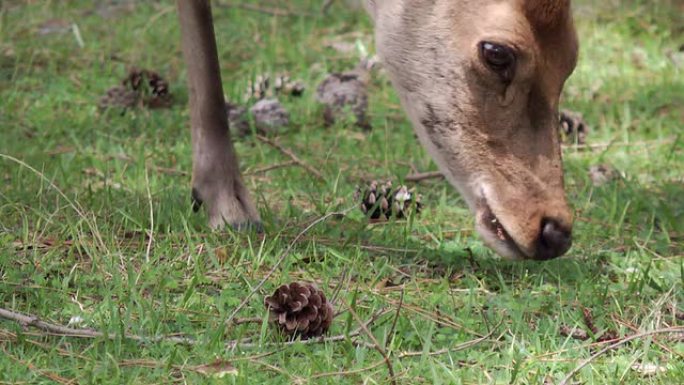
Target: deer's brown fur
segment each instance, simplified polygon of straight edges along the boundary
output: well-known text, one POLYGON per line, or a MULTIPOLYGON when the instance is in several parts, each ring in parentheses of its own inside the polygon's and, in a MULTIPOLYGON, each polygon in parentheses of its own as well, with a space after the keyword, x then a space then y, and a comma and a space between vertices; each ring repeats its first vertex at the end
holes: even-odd
MULTIPOLYGON (((377 50, 421 142, 432 156, 445 176, 462 194, 475 215, 478 231, 488 245, 504 257, 547 260, 563 253, 569 248, 572 214, 565 197, 560 147, 557 130, 559 99, 563 84, 574 68, 577 55, 577 42, 568 0, 366 0, 366 7, 375 23, 377 50), (489 42, 508 47, 516 53, 515 70, 512 77, 504 82, 483 59, 482 42, 489 42)), ((194 160, 199 164, 193 168, 193 183, 203 185, 201 196, 209 204, 211 223, 257 221, 258 217, 240 181, 235 157, 227 135, 221 134, 218 148, 230 147, 229 155, 221 155, 214 141, 202 140, 207 135, 212 137, 225 130, 225 122, 202 119, 203 104, 218 106, 218 90, 205 94, 200 88, 208 86, 196 72, 204 69, 188 63, 192 115, 194 160), (212 212, 217 205, 234 207, 228 210, 221 210, 218 218, 212 212)), ((207 35, 186 37, 190 22, 184 24, 183 41, 186 54, 207 35)), ((207 1, 178 1, 182 25, 184 8, 196 8, 207 1)), ((214 82, 218 78, 217 67, 209 70, 214 82)), ((198 54, 215 56, 210 49, 198 54)))

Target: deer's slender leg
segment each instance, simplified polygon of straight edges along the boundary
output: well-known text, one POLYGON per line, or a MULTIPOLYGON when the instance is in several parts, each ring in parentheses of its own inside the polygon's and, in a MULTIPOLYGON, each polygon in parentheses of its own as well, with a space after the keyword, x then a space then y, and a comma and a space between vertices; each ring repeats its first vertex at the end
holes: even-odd
POLYGON ((177 0, 177 7, 180 21, 183 52, 187 69, 193 152, 192 195, 196 207, 204 203, 208 211, 210 227, 218 228, 227 224, 235 227, 252 226, 259 226, 259 216, 250 196, 241 179, 237 158, 229 133, 210 4, 208 0, 177 0))

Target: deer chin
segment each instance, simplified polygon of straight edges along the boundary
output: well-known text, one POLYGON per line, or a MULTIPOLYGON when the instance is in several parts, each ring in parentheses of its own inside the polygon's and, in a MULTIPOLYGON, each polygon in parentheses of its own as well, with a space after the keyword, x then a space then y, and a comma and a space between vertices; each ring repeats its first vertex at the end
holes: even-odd
POLYGON ((533 259, 532 253, 524 252, 525 248, 521 246, 507 230, 507 224, 501 220, 487 199, 486 188, 481 189, 475 205, 476 229, 484 241, 486 245, 505 258, 513 260, 518 260, 533 259))
POLYGON ((477 205, 476 220, 476 229, 484 241, 486 245, 492 249, 498 254, 505 258, 513 260, 522 260, 531 258, 524 253, 515 241, 510 235, 502 223, 484 199, 477 205))

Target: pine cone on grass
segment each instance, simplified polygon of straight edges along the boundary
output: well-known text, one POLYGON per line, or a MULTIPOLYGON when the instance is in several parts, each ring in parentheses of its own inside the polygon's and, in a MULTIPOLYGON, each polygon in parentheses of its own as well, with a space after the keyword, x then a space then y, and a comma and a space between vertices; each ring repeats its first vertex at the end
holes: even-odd
POLYGON ((250 113, 254 116, 254 120, 257 131, 264 133, 275 132, 279 132, 287 126, 289 125, 289 114, 288 112, 277 99, 261 99, 250 108, 250 113))
POLYGON ((289 336, 298 336, 304 339, 320 336, 327 332, 332 322, 334 311, 333 307, 327 300, 324 293, 311 283, 295 282, 281 286, 270 296, 265 297, 264 303, 269 311, 271 322, 276 325, 281 332, 289 336))
POLYGON ((331 125, 340 120, 344 120, 350 112, 354 117, 356 126, 369 131, 371 127, 366 114, 368 106, 368 94, 367 87, 370 80, 369 68, 367 66, 366 61, 362 61, 355 69, 346 72, 329 74, 317 87, 316 100, 325 106, 324 113, 324 120, 327 125, 331 125))
POLYGON ((100 108, 118 107, 129 108, 135 107, 139 101, 139 97, 137 92, 130 90, 123 86, 116 86, 107 90, 107 92, 100 99, 98 104, 100 108))
POLYGON ((576 144, 580 145, 585 144, 589 129, 581 114, 567 110, 562 110, 560 114, 560 132, 562 141, 568 144, 576 144))
POLYGON ((242 137, 247 135, 251 132, 248 118, 247 109, 243 106, 227 101, 226 104, 226 108, 227 118, 231 134, 238 137, 242 137))
POLYGON ((173 101, 168 84, 159 74, 153 71, 133 68, 121 82, 121 85, 110 88, 107 92, 100 100, 99 104, 100 108, 117 107, 130 108, 141 105, 150 108, 166 108, 170 107, 173 101))
POLYGON ((298 97, 303 95, 305 88, 303 81, 290 78, 289 74, 285 73, 279 73, 272 76, 266 73, 256 76, 253 81, 249 81, 243 97, 246 100, 252 99, 259 100, 275 97, 277 95, 281 95, 298 97))
POLYGON ((252 133, 249 121, 249 115, 253 118, 255 127, 257 133, 264 135, 283 132, 289 124, 289 113, 281 103, 276 99, 262 99, 253 105, 248 111, 246 107, 230 102, 226 102, 226 112, 231 135, 238 137, 244 137, 252 133))
POLYGON ((288 74, 280 74, 276 76, 274 83, 274 89, 277 94, 282 94, 294 96, 302 96, 305 90, 305 84, 300 80, 291 79, 288 74))
POLYGON ((393 217, 399 219, 408 217, 412 209, 415 209, 415 213, 419 214, 422 208, 421 196, 405 185, 393 190, 391 180, 381 185, 376 181, 372 181, 365 190, 357 189, 356 197, 361 200, 360 206, 362 211, 372 220, 376 221, 381 220, 387 220, 393 217))

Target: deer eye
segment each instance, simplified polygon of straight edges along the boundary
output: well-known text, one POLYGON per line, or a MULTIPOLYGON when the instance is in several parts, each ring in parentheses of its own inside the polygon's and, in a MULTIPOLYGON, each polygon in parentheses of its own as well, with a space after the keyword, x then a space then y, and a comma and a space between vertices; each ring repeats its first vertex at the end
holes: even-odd
POLYGON ((490 42, 480 42, 480 52, 481 58, 489 69, 493 71, 501 77, 503 82, 510 83, 515 75, 516 57, 515 51, 510 47, 503 45, 490 42))

